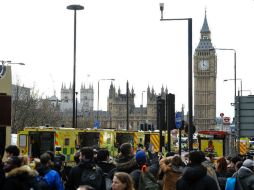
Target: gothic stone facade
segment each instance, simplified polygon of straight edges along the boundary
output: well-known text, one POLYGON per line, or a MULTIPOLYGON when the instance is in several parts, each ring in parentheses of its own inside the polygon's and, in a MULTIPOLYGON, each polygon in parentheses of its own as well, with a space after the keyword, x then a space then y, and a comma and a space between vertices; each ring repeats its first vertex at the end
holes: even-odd
MULTIPOLYGON (((143 107, 142 105, 139 107, 135 107, 134 101, 135 95, 133 88, 129 93, 128 101, 129 103, 129 129, 132 130, 139 130, 140 124, 141 124, 145 123, 149 125, 153 125, 156 130, 157 128, 157 118, 156 120, 157 113, 157 109, 156 100, 158 95, 156 95, 154 89, 150 89, 150 87, 148 87, 146 93, 147 91, 147 107, 143 107)), ((112 83, 111 83, 109 91, 109 94, 107 102, 107 107, 109 119, 110 123, 107 123, 107 128, 113 128, 118 130, 122 129, 126 129, 127 121, 127 98, 126 93, 122 94, 119 88, 117 93, 116 90, 112 83)), ((164 99, 167 92, 167 90, 162 87, 160 96, 161 95, 164 99)))

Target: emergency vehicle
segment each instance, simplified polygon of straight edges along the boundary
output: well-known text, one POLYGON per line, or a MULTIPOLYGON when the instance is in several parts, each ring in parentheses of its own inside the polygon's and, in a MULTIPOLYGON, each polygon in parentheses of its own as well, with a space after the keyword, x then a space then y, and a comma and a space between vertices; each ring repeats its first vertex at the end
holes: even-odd
POLYGON ((47 127, 41 126, 39 127, 26 127, 23 131, 19 131, 18 134, 17 144, 20 149, 21 153, 22 154, 27 156, 31 159, 40 157, 41 154, 46 152, 47 151, 52 151, 56 153, 54 154, 60 154, 60 153, 65 155, 65 161, 74 161, 74 153, 76 152, 75 147, 76 149, 76 131, 72 129, 74 128, 51 127, 47 127), (61 147, 61 150, 57 150, 56 147, 61 147))
MULTIPOLYGON (((18 132, 17 144, 20 149, 22 154, 27 156, 31 159, 38 157, 43 153, 47 151, 52 151, 56 154, 64 154, 66 158, 65 161, 70 162, 74 161, 74 154, 79 148, 87 146, 92 147, 95 149, 107 149, 112 157, 117 157, 121 144, 126 143, 132 143, 135 153, 139 144, 141 144, 148 148, 154 152, 159 152, 160 148, 160 138, 159 131, 128 131, 122 130, 122 131, 111 129, 100 129, 78 128, 50 127, 42 126, 39 127, 25 127, 24 130, 18 132), (61 150, 56 150, 56 147, 61 147, 61 150)), ((167 134, 163 130, 162 135, 162 145, 167 144, 167 134)), ((163 154, 167 154, 165 149, 163 146, 163 154)), ((171 145, 172 143, 172 137, 171 139, 171 145)))

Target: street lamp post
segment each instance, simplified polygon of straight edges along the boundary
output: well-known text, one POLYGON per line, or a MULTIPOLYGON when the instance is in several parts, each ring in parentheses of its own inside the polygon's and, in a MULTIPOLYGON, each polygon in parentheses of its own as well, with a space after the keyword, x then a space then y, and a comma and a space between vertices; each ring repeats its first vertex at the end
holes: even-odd
MULTIPOLYGON (((234 53, 234 80, 233 78, 234 82, 234 106, 236 106, 236 102, 237 104, 236 99, 237 96, 236 83, 237 78, 236 75, 237 77, 236 72, 236 50, 231 48, 214 48, 210 50, 216 50, 229 51, 233 51, 234 53)), ((238 139, 236 152, 238 152, 239 154, 240 150, 240 134, 239 125, 239 121, 234 122, 236 123, 236 124, 238 139)), ((237 138, 237 136, 235 139, 236 142, 237 138)), ((236 117, 236 112, 235 114, 235 119, 236 117)))
POLYGON ((11 61, 7 61, 1 60, 0 61, 2 65, 2 66, 6 64, 9 64, 7 65, 11 64, 11 65, 15 64, 20 65, 25 65, 25 64, 21 62, 19 63, 12 63, 11 61))
POLYGON ((76 102, 75 100, 76 104, 75 115, 75 126, 77 129, 77 121, 78 113, 77 115, 78 111, 78 99, 77 98, 78 92, 75 92, 76 96, 76 102))
MULTIPOLYGON (((241 97, 242 95, 242 90, 243 92, 242 87, 242 79, 236 78, 238 79, 224 79, 224 83, 225 82, 232 80, 237 81, 235 80, 240 80, 240 87, 241 97)), ((235 88, 236 88, 236 87, 235 86, 235 88)))
POLYGON ((79 5, 71 5, 67 6, 68 11, 69 10, 73 10, 74 12, 74 50, 73 63, 74 61, 73 68, 73 90, 72 88, 73 92, 73 117, 72 119, 73 123, 72 121, 73 129, 76 125, 75 124, 75 93, 76 77, 76 11, 79 10, 83 10, 84 8, 83 6, 79 5))
POLYGON ((6 66, 4 65, 20 65, 24 66, 26 64, 22 63, 13 63, 10 61, 8 61, 0 60, 0 79, 3 77, 6 71, 6 66))
POLYGON ((116 79, 99 79, 98 82, 98 95, 97 99, 98 97, 97 104, 97 122, 99 119, 99 93, 100 89, 99 91, 99 85, 100 81, 105 80, 109 80, 113 81, 116 79))
POLYGON ((188 132, 189 130, 188 136, 189 144, 189 150, 190 152, 193 148, 193 137, 191 132, 190 131, 192 131, 193 124, 193 120, 192 115, 193 115, 192 111, 193 107, 192 100, 192 18, 187 18, 169 19, 164 19, 163 16, 164 7, 164 3, 160 3, 161 18, 160 21, 176 21, 187 20, 188 22, 188 99, 189 117, 189 125, 188 132))

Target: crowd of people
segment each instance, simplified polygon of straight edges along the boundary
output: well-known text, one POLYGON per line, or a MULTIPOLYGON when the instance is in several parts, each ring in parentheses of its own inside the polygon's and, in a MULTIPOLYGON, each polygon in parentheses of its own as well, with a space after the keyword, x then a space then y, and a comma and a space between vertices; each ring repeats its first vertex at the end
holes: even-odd
POLYGON ((103 149, 95 150, 91 147, 83 147, 74 154, 75 165, 71 167, 65 165, 65 157, 62 155, 55 155, 53 151, 48 151, 42 154, 39 158, 35 158, 33 162, 29 162, 26 156, 22 156, 17 146, 11 145, 5 148, 7 159, 4 163, 0 158, 0 189, 7 190, 49 190, 78 190, 143 190, 147 189, 166 190, 228 190, 227 184, 228 179, 235 178, 235 190, 254 190, 254 162, 252 157, 227 156, 214 159, 212 156, 206 157, 205 153, 201 151, 191 151, 183 157, 171 152, 164 156, 149 150, 140 145, 135 153, 130 143, 123 143, 120 147, 118 156, 114 159, 110 158, 109 150, 103 149))

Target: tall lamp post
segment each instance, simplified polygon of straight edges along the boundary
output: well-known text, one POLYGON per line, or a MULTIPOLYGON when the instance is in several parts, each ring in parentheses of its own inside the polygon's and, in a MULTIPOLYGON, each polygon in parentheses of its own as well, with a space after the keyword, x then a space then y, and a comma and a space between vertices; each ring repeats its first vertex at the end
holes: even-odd
MULTIPOLYGON (((237 76, 236 73, 236 50, 231 48, 214 48, 209 50, 214 50, 229 51, 233 51, 234 53, 234 80, 233 78, 234 82, 234 106, 236 106, 236 99, 237 95, 236 84, 237 77, 235 76, 237 76)), ((239 154, 240 148, 240 134, 239 125, 239 121, 236 121, 236 126, 238 133, 237 132, 238 138, 237 146, 236 148, 236 152, 238 152, 239 154)), ((235 139, 236 142, 237 138, 237 136, 235 139)), ((236 117, 236 112, 235 114, 235 119, 236 117)))
POLYGON ((224 79, 223 81, 225 82, 233 80, 233 81, 240 80, 240 91, 241 93, 240 93, 242 97, 242 91, 243 91, 242 88, 242 79, 236 78, 238 79, 224 79))
POLYGON ((73 10, 74 12, 74 50, 73 63, 74 61, 73 68, 73 90, 72 88, 73 92, 73 116, 72 121, 73 129, 76 125, 75 124, 75 94, 76 78, 76 11, 79 10, 83 10, 84 8, 83 6, 79 5, 71 5, 67 6, 68 11, 69 10, 73 10))
POLYGON ((77 129, 77 125, 78 111, 78 99, 77 98, 78 92, 75 92, 76 98, 75 102, 76 102, 75 116, 75 126, 77 129))
POLYGON ((100 81, 101 81, 105 80, 103 81, 108 80, 113 81, 116 79, 99 79, 98 82, 98 95, 97 99, 98 97, 97 104, 97 122, 99 119, 99 93, 100 89, 99 91, 99 85, 100 81))
POLYGON ((192 18, 184 18, 168 19, 164 19, 163 16, 164 7, 164 3, 160 3, 161 18, 160 21, 176 21, 187 20, 188 22, 188 100, 189 118, 189 125, 188 132, 189 130, 188 136, 189 144, 189 150, 190 152, 193 148, 193 137, 191 132, 190 131, 192 131, 193 123, 193 117, 192 119, 193 112, 192 94, 192 18))

